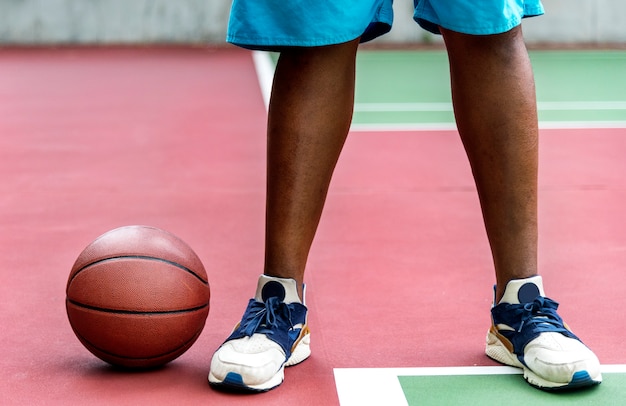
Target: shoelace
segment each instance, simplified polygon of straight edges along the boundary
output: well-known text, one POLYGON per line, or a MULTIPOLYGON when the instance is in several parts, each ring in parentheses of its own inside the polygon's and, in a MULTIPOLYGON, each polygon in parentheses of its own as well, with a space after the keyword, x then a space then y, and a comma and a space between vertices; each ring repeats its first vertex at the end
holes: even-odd
POLYGON ((553 331, 566 331, 561 318, 557 313, 558 303, 546 297, 538 297, 532 302, 521 304, 515 304, 503 303, 498 305, 492 309, 494 320, 496 324, 505 324, 519 333, 523 330, 528 330, 540 332, 553 331))
POLYGON ((563 321, 556 311, 558 307, 558 303, 548 298, 539 296, 532 302, 523 304, 519 310, 515 310, 515 313, 520 314, 521 312, 521 321, 517 331, 521 332, 525 325, 530 325, 536 332, 560 332, 567 331, 563 324, 563 321))
MULTIPOLYGON (((544 332, 555 332, 580 341, 571 331, 566 328, 561 318, 556 312, 559 303, 545 297, 538 297, 532 302, 521 304, 515 304, 503 303, 498 305, 492 309, 493 320, 496 325, 504 324, 514 330, 503 329, 499 332, 509 339, 513 345, 514 353, 521 357, 523 357, 525 345, 544 332)), ((523 358, 519 359, 524 362, 523 358)))
POLYGON ((291 311, 288 305, 275 297, 271 297, 265 302, 251 301, 244 320, 242 320, 241 326, 242 332, 249 337, 258 332, 265 334, 271 335, 277 327, 280 328, 280 324, 288 325, 290 330, 294 326, 291 322, 291 311))

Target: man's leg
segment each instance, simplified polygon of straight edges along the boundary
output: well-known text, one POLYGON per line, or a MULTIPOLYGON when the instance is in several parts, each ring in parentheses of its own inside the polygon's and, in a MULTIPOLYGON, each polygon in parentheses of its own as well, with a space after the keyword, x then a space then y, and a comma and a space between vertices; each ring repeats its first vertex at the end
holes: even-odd
POLYGON ((354 100, 355 62, 358 40, 334 46, 288 50, 282 53, 277 66, 269 110, 268 131, 268 154, 265 275, 295 279, 301 290, 306 261, 323 208, 332 174, 350 126, 354 100))
POLYGON ((267 203, 266 214, 266 251, 264 273, 259 280, 255 297, 249 303, 240 323, 226 341, 215 353, 212 360, 209 382, 216 387, 249 391, 266 391, 283 383, 284 367, 297 364, 310 356, 310 335, 307 324, 307 310, 303 303, 303 278, 308 255, 322 212, 332 174, 350 127, 354 99, 355 63, 358 40, 347 43, 324 47, 285 50, 280 56, 275 75, 268 119, 267 203))
POLYGON ((552 390, 592 385, 602 382, 598 358, 566 326, 556 312, 558 304, 545 296, 541 279, 537 274, 537 175, 538 131, 533 74, 520 27, 502 34, 486 36, 473 36, 442 30, 450 58, 453 99, 458 128, 470 162, 478 191, 487 233, 493 256, 497 280, 494 306, 492 310, 492 326, 488 334, 486 353, 497 361, 523 369, 526 380, 534 386, 552 390))
POLYGON ((496 298, 500 299, 509 280, 529 277, 537 274, 537 161, 538 135, 534 78, 520 27, 503 34, 487 36, 473 36, 442 30, 449 55, 454 106, 457 123, 472 169, 479 195, 486 228, 495 264, 497 285, 496 298))

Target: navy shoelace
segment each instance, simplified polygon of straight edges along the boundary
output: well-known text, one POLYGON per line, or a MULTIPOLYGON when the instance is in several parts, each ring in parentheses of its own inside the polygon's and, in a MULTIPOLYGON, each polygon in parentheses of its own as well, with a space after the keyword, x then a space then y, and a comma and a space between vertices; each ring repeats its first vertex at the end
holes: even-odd
POLYGON ((269 335, 273 334, 276 329, 284 326, 288 326, 287 331, 293 328, 291 321, 291 312, 289 306, 275 297, 271 297, 265 302, 251 301, 244 320, 243 319, 240 328, 243 334, 250 336, 256 333, 260 333, 269 335))
POLYGON ((558 332, 566 331, 561 318, 557 313, 558 303, 548 298, 542 297, 538 297, 532 302, 523 304, 522 308, 517 311, 517 313, 521 313, 521 322, 516 331, 521 332, 525 325, 529 323, 531 324, 533 329, 539 332, 557 331, 558 332))

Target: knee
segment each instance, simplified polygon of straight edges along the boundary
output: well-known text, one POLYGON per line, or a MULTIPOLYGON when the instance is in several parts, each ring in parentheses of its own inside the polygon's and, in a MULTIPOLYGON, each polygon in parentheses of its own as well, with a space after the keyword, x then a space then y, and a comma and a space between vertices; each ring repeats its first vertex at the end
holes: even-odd
POLYGON ((485 60, 497 61, 499 65, 517 64, 520 56, 525 57, 527 53, 524 41, 521 25, 503 33, 488 35, 477 35, 465 34, 444 29, 441 29, 448 52, 452 59, 460 55, 476 60, 478 58, 485 60))

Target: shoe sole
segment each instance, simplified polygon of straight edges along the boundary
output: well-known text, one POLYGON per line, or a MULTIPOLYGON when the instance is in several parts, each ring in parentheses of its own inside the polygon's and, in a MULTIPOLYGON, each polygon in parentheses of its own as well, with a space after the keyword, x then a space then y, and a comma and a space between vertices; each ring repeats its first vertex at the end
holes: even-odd
POLYGON ((240 374, 233 372, 229 372, 223 379, 219 379, 210 372, 208 378, 209 384, 216 389, 229 392, 246 393, 263 393, 275 388, 283 382, 284 378, 284 368, 296 365, 307 359, 311 355, 310 342, 310 333, 306 333, 297 344, 290 357, 272 377, 264 383, 256 385, 249 385, 245 384, 243 378, 240 374))
POLYGON ((486 355, 492 359, 503 364, 519 368, 523 370, 523 377, 531 386, 548 391, 564 391, 586 387, 597 385, 602 382, 602 378, 601 374, 592 378, 586 370, 575 372, 571 379, 568 383, 548 381, 536 374, 519 361, 516 355, 511 353, 500 340, 496 335, 489 331, 487 335, 486 355))

